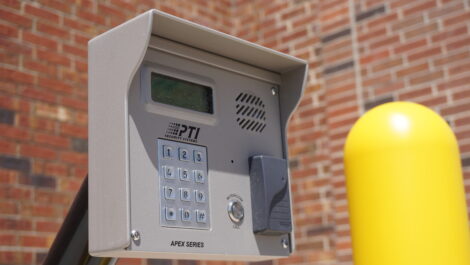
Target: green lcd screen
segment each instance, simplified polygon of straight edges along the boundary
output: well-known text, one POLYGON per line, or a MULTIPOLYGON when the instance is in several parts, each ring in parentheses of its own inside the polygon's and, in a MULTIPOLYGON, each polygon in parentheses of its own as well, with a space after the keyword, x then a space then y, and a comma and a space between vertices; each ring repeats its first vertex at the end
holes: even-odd
POLYGON ((212 90, 210 87, 194 83, 168 76, 156 73, 151 73, 151 97, 153 101, 161 103, 175 106, 197 111, 207 113, 213 114, 213 99, 212 90))

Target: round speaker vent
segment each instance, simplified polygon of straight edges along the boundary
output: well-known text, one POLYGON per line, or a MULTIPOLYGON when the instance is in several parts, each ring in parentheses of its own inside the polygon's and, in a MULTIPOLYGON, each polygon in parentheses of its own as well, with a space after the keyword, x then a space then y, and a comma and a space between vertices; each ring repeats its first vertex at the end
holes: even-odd
POLYGON ((236 104, 236 120, 241 129, 261 133, 265 129, 266 125, 266 116, 265 106, 262 100, 258 97, 254 95, 247 93, 241 93, 235 98, 236 104))

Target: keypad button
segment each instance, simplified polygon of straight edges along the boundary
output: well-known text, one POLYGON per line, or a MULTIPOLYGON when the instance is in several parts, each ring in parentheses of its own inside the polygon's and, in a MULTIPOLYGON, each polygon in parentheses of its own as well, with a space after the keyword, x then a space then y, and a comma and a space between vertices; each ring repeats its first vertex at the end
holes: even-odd
POLYGON ((163 167, 164 173, 164 177, 167 179, 174 179, 175 177, 174 167, 170 166, 165 166, 163 167))
POLYGON ((174 152, 173 147, 166 145, 164 145, 163 148, 163 157, 169 159, 173 159, 174 157, 174 152))
POLYGON ((175 188, 167 186, 165 186, 164 189, 164 195, 165 199, 172 200, 176 199, 176 193, 175 188))
POLYGON ((174 208, 165 208, 165 216, 166 220, 171 221, 175 221, 177 217, 176 214, 176 212, 174 208))
POLYGON ((179 173, 179 177, 181 181, 189 181, 191 180, 190 171, 188 169, 184 168, 180 168, 178 169, 179 173))
POLYGON ((197 163, 203 163, 205 162, 205 158, 202 152, 195 150, 194 153, 193 158, 194 156, 194 162, 197 163))
POLYGON ((207 222, 207 218, 206 211, 204 210, 196 210, 196 222, 201 223, 205 223, 207 222))
POLYGON ((192 218, 191 218, 192 216, 191 211, 188 209, 181 209, 181 220, 185 222, 190 222, 192 218))
POLYGON ((179 160, 184 161, 189 161, 190 159, 190 153, 187 149, 183 148, 179 148, 179 160))
POLYGON ((206 197, 204 191, 201 191, 195 190, 195 196, 196 202, 201 203, 205 203, 206 199, 206 197))
POLYGON ((181 200, 184 201, 191 201, 191 193, 189 189, 185 188, 181 188, 180 190, 181 200))
POLYGON ((205 175, 203 171, 199 170, 194 170, 195 181, 198 183, 202 183, 201 184, 205 183, 205 175))

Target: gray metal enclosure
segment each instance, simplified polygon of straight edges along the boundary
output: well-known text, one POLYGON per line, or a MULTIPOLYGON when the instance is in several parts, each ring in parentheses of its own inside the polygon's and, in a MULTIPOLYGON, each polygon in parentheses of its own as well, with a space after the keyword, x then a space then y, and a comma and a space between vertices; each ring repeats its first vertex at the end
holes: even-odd
MULTIPOLYGON (((286 140, 286 125, 302 94, 307 72, 307 62, 233 37, 155 10, 151 10, 91 40, 89 45, 89 250, 92 255, 118 257, 234 260, 259 260, 288 256, 293 250, 293 232, 255 233, 253 225, 252 193, 257 192, 250 184, 250 157, 267 156, 287 161, 286 140), (154 74, 182 83, 203 87, 210 97, 207 111, 196 110, 156 101, 152 93, 154 74), (131 240, 132 230, 139 231, 139 240, 131 240), (237 206, 239 220, 233 215, 234 202, 237 206)), ((289 192, 283 200, 289 203, 289 192)), ((196 93, 187 96, 197 98, 196 93)))

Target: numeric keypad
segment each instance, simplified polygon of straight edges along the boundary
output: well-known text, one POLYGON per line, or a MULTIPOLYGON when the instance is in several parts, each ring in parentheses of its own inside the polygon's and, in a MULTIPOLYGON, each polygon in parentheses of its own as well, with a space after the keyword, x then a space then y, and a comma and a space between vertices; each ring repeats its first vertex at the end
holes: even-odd
POLYGON ((207 153, 206 147, 166 140, 158 139, 157 144, 158 151, 157 156, 159 172, 158 176, 161 189, 160 205, 161 213, 161 225, 167 227, 179 227, 199 229, 210 229, 209 199, 208 201, 209 192, 208 188, 207 153))

